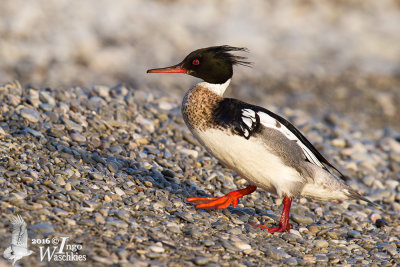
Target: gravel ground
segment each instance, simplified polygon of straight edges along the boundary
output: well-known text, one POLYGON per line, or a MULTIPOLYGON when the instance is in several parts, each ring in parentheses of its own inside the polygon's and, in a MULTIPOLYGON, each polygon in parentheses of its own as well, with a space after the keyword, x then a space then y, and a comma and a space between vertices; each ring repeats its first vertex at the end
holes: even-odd
MULTIPOLYGON (((21 87, 17 81, 0 86, 0 183, 2 190, 0 198, 0 250, 4 251, 11 238, 9 219, 12 214, 21 214, 27 223, 29 239, 37 239, 69 237, 70 243, 83 246, 78 253, 87 256, 86 262, 61 263, 70 266, 101 266, 106 265, 133 266, 236 266, 332 264, 351 265, 392 266, 400 263, 400 184, 398 180, 400 172, 400 134, 390 129, 371 129, 361 122, 355 122, 332 113, 319 120, 299 110, 269 107, 292 120, 327 157, 353 178, 349 183, 360 192, 383 206, 383 210, 352 201, 340 204, 315 202, 304 198, 295 200, 291 215, 292 230, 287 233, 271 235, 265 231, 251 227, 249 221, 271 225, 278 221, 281 211, 281 201, 261 190, 243 198, 237 208, 215 211, 197 210, 184 199, 190 196, 220 196, 237 188, 243 188, 246 182, 221 165, 198 145, 184 125, 180 112, 180 102, 120 85, 113 87, 99 86, 88 89, 77 87, 64 90, 21 87)), ((28 244, 36 253, 17 262, 25 266, 54 266, 55 262, 40 262, 39 245, 28 244)), ((0 266, 7 266, 6 260, 1 259, 0 266)))

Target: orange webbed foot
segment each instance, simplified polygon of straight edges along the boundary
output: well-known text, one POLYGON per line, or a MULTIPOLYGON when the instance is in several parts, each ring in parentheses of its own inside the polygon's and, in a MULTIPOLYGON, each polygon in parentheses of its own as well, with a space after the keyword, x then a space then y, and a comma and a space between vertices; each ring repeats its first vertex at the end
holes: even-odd
POLYGON ((238 203, 238 199, 255 191, 257 187, 252 185, 251 185, 247 187, 246 188, 234 191, 231 192, 224 196, 216 198, 207 198, 193 197, 186 199, 186 201, 191 202, 198 204, 195 208, 202 209, 223 209, 227 208, 231 203, 233 207, 236 207, 238 203))

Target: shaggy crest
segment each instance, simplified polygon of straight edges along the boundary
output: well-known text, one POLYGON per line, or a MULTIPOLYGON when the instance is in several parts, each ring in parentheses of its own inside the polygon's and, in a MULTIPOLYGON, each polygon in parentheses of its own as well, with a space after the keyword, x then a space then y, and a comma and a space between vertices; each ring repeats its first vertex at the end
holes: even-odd
POLYGON ((233 65, 241 65, 250 67, 252 63, 248 61, 246 61, 247 58, 242 56, 238 56, 231 53, 229 52, 249 52, 248 48, 242 47, 235 47, 227 45, 223 45, 221 46, 216 46, 199 49, 191 53, 187 56, 187 58, 196 56, 199 54, 206 54, 210 53, 215 55, 215 57, 218 57, 226 59, 227 61, 233 65))

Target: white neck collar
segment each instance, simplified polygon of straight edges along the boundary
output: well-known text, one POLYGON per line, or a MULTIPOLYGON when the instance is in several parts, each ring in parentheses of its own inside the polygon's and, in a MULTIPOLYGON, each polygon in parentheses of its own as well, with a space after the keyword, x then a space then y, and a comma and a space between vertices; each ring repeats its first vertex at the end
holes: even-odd
POLYGON ((228 79, 225 83, 221 84, 216 84, 205 82, 201 82, 197 85, 199 85, 206 88, 220 96, 222 96, 224 93, 226 89, 230 83, 231 79, 228 79))

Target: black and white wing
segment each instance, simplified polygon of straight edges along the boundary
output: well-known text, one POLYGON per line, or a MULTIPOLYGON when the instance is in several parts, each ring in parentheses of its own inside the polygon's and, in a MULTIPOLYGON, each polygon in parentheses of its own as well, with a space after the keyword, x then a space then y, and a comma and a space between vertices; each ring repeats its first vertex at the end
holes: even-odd
POLYGON ((14 216, 11 218, 12 230, 13 228, 12 235, 12 245, 27 248, 27 241, 28 237, 27 232, 27 227, 25 222, 21 216, 17 215, 18 216, 14 216))
POLYGON ((306 138, 302 133, 287 120, 272 112, 264 108, 242 102, 238 100, 229 98, 225 98, 219 105, 215 112, 215 116, 218 122, 230 126, 236 134, 240 135, 247 139, 258 132, 262 126, 274 129, 282 133, 289 139, 297 143, 302 150, 306 160, 330 172, 335 171, 340 178, 346 180, 347 178, 325 158, 318 151, 306 138))

